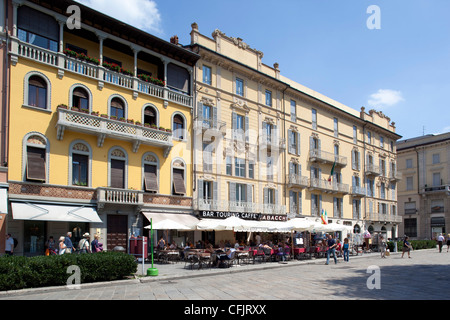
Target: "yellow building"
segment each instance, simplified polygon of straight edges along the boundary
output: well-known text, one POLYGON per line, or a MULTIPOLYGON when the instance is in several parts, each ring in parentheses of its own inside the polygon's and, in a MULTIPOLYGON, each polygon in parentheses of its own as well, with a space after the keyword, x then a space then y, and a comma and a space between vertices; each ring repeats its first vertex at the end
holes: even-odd
POLYGON ((192 211, 191 146, 189 131, 192 127, 193 93, 193 68, 199 56, 175 44, 167 42, 72 1, 32 2, 13 0, 13 33, 10 39, 11 77, 9 156, 9 196, 12 212, 8 219, 8 229, 19 241, 18 253, 27 255, 42 254, 45 241, 52 235, 56 240, 70 230, 74 232, 72 240, 76 241, 86 232, 100 235, 100 241, 110 250, 117 246, 128 247, 128 238, 133 235, 142 235, 149 219, 161 220, 168 214, 176 213, 180 219, 190 220, 192 211), (81 28, 73 28, 68 21, 69 14, 64 14, 70 5, 77 5, 81 10, 81 28))
MULTIPOLYGON (((393 236, 400 220, 396 212, 395 180, 389 177, 390 168, 395 168, 396 158, 395 141, 401 137, 395 133, 395 126, 383 113, 372 110, 367 114, 364 109, 357 111, 282 76, 277 62, 271 67, 262 62, 263 53, 251 47, 241 39, 228 36, 217 29, 209 37, 199 32, 198 24, 193 23, 191 33, 191 49, 201 57, 195 70, 196 88, 196 107, 194 111, 194 210, 203 219, 222 219, 233 214, 248 220, 261 221, 283 221, 295 217, 302 217, 318 222, 322 213, 327 213, 328 221, 347 226, 349 231, 361 232, 365 229, 393 236)), ((220 240, 232 239, 234 234, 223 232, 214 236, 220 240)))

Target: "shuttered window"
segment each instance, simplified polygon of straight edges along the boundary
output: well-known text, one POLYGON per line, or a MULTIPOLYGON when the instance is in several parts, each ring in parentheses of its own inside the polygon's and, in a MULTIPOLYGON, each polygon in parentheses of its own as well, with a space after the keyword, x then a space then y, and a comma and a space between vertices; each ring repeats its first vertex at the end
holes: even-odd
POLYGON ((170 88, 178 90, 188 94, 189 91, 189 84, 190 76, 189 71, 181 67, 171 63, 170 62, 167 66, 167 84, 170 88))
POLYGON ((157 166, 153 165, 149 165, 145 164, 144 167, 144 174, 145 190, 148 191, 153 192, 157 192, 158 190, 157 168, 157 166))
POLYGON ((86 91, 86 90, 80 87, 78 87, 73 90, 72 105, 73 107, 77 107, 81 109, 89 109, 89 95, 86 91))
POLYGON ((27 180, 39 181, 44 182, 46 181, 46 149, 42 148, 30 147, 30 145, 27 149, 27 166, 26 170, 27 176, 27 180))
POLYGON ((186 194, 186 190, 184 176, 184 170, 178 169, 173 169, 173 183, 174 193, 177 194, 186 194))
POLYGON ((122 100, 118 98, 114 98, 111 100, 110 109, 110 116, 116 116, 118 119, 126 117, 125 116, 125 108, 124 104, 122 100))
POLYGON ((111 159, 111 170, 110 175, 111 175, 110 179, 111 187, 114 188, 124 189, 125 185, 125 161, 121 160, 119 160, 111 159))

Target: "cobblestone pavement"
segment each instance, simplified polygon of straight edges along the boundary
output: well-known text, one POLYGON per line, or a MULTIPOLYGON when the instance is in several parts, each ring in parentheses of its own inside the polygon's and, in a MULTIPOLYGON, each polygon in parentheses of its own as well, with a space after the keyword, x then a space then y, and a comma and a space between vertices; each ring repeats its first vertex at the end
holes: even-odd
MULTIPOLYGON (((337 265, 330 258, 330 265, 325 265, 325 259, 316 259, 304 261, 290 261, 286 264, 280 264, 276 262, 244 266, 234 266, 228 269, 189 270, 184 268, 184 263, 162 265, 154 264, 159 271, 158 277, 140 277, 136 279, 96 284, 83 284, 80 289, 70 289, 66 287, 33 289, 0 293, 0 300, 58 300, 62 299, 79 300, 237 300, 320 300, 328 299, 351 300, 359 299, 366 300, 395 300, 399 299, 418 300, 450 300, 448 289, 450 285, 449 269, 450 253, 444 252, 440 253, 434 250, 411 251, 411 258, 401 258, 401 253, 395 253, 383 260, 377 252, 350 258, 350 262, 345 262, 340 258, 337 265)), ((151 266, 145 265, 144 271, 151 266)), ((139 264, 139 273, 143 269, 139 264)))

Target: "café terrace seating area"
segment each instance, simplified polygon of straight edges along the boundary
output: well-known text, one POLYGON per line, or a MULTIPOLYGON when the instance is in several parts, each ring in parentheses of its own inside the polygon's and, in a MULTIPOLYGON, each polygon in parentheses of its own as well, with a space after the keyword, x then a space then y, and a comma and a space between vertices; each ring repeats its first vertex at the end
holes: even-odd
MULTIPOLYGON (((201 241, 195 244, 186 243, 183 247, 173 244, 170 247, 167 243, 162 249, 157 243, 154 247, 153 256, 155 263, 168 264, 179 264, 188 269, 226 268, 234 266, 243 266, 251 264, 268 263, 272 262, 281 263, 295 259, 300 260, 325 258, 327 249, 323 236, 315 237, 313 241, 306 241, 302 244, 296 244, 293 238, 294 232, 305 232, 304 239, 311 239, 311 234, 318 234, 322 235, 327 232, 331 233, 339 231, 346 235, 351 232, 347 227, 339 224, 331 223, 326 225, 304 219, 293 219, 288 221, 271 223, 253 222, 234 217, 221 220, 211 220, 205 219, 201 221, 193 228, 197 230, 212 231, 232 230, 236 232, 242 231, 251 232, 267 232, 283 234, 283 238, 288 240, 275 243, 266 240, 258 245, 247 245, 226 243, 222 241, 217 245, 205 243, 201 241)), ((157 229, 162 230, 167 227, 160 228, 155 224, 157 229)), ((149 251, 149 259, 151 254, 149 251)))

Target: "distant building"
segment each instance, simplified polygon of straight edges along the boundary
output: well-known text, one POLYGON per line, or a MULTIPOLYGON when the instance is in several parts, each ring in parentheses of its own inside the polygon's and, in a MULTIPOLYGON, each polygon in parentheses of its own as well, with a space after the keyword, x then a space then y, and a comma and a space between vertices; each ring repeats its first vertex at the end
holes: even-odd
POLYGON ((399 212, 403 217, 404 222, 400 229, 400 235, 404 234, 416 239, 433 239, 441 233, 450 233, 450 133, 435 135, 429 135, 398 141, 397 145, 398 159, 398 169, 403 177, 398 189, 398 200, 399 212))

